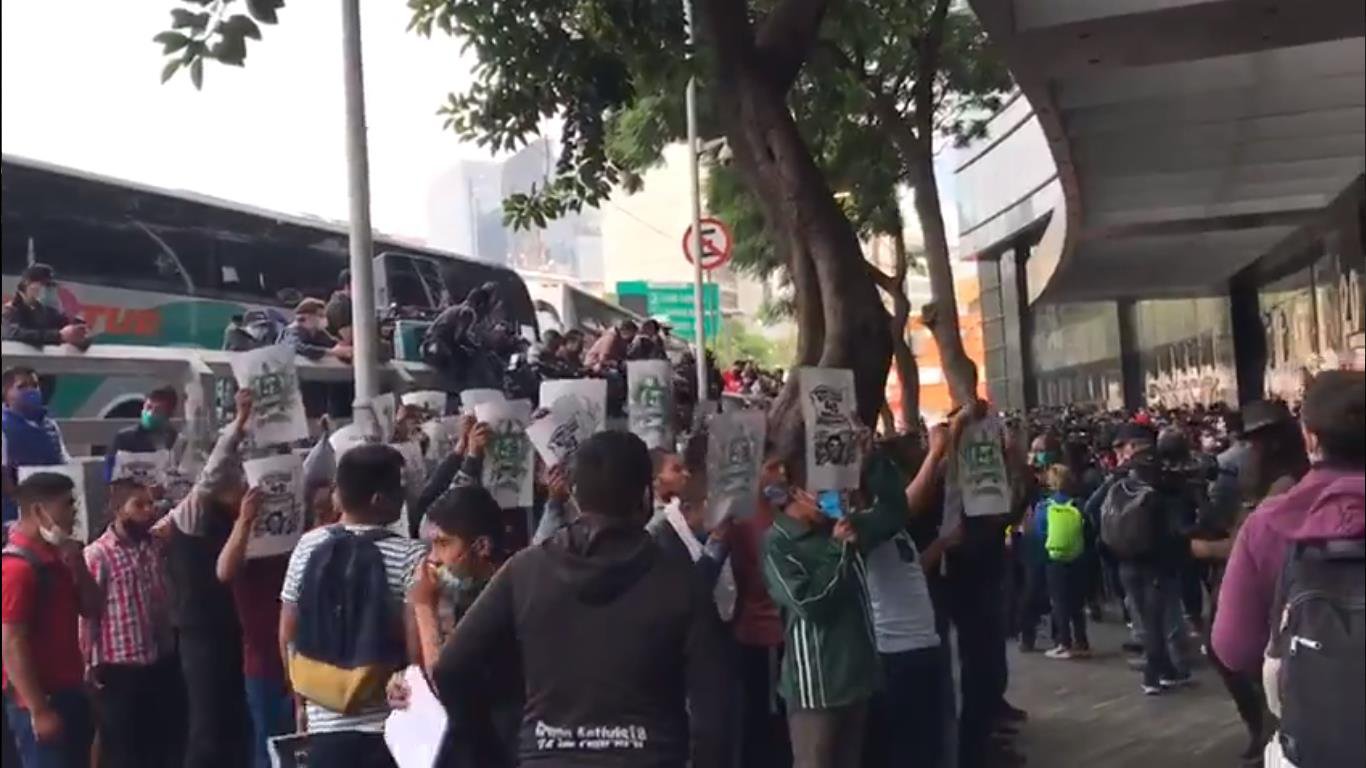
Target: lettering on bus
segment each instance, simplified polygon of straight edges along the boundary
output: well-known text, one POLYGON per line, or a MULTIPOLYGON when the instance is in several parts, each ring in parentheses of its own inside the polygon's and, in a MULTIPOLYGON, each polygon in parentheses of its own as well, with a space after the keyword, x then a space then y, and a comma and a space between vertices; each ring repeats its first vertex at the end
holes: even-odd
MULTIPOLYGON (((63 285, 59 290, 62 311, 69 316, 83 318, 94 334, 145 337, 158 337, 161 331, 161 313, 156 309, 137 309, 95 304, 83 303, 63 285)), ((6 293, 0 300, 7 304, 11 296, 6 293)))

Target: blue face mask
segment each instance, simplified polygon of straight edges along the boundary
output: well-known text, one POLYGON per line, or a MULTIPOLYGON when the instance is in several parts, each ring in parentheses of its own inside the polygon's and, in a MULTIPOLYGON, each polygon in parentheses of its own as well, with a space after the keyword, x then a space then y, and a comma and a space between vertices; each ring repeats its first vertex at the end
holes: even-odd
POLYGON ((45 415, 46 411, 43 401, 42 392, 38 389, 27 389, 20 393, 15 409, 22 415, 29 418, 37 418, 45 415))
POLYGON ((819 493, 817 498, 819 507, 822 513, 827 517, 834 520, 838 520, 844 517, 844 513, 841 496, 840 492, 833 490, 827 490, 819 493))

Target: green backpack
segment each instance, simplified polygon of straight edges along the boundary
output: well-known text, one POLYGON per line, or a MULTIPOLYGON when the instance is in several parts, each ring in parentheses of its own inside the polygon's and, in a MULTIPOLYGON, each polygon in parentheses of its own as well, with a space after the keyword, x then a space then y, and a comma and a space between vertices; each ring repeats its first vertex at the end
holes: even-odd
POLYGON ((1051 561, 1060 562, 1070 562, 1081 556, 1085 547, 1084 524, 1082 513, 1071 501, 1062 501, 1050 500, 1046 509, 1047 533, 1045 547, 1051 561))

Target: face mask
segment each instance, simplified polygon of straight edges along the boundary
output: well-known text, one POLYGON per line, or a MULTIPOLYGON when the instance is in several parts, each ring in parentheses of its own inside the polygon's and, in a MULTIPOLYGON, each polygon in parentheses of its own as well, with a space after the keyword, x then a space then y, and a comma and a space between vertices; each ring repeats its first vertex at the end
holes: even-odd
POLYGON ((786 506, 790 501, 790 495, 787 486, 780 484, 771 484, 766 486, 762 490, 762 494, 766 501, 773 506, 781 508, 786 506))
POLYGON ((41 391, 37 388, 20 391, 16 408, 22 415, 32 418, 42 417, 46 412, 41 391))
POLYGON ((167 417, 150 410, 144 410, 141 414, 140 419, 140 423, 143 429, 149 431, 157 431, 163 428, 167 422, 167 417))
POLYGON ((40 536, 50 545, 56 547, 60 546, 66 543, 70 537, 66 531, 55 525, 51 525, 47 513, 43 512, 42 516, 50 524, 40 524, 39 529, 40 536))
POLYGON ((838 520, 845 516, 842 504, 842 500, 839 491, 827 490, 819 493, 818 498, 818 505, 822 513, 827 517, 834 520, 838 520))

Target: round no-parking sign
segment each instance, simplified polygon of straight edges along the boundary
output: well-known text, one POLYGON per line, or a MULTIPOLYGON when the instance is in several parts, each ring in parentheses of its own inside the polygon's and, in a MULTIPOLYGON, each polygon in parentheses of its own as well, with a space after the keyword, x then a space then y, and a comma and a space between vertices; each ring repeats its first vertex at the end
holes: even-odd
MULTIPOLYGON (((708 271, 721 267, 731 259, 733 244, 732 234, 723 222, 714 218, 708 217, 700 220, 701 228, 702 254, 701 265, 703 269, 708 271)), ((684 254, 690 263, 694 262, 693 243, 693 229, 690 225, 684 233, 682 245, 684 254)))

